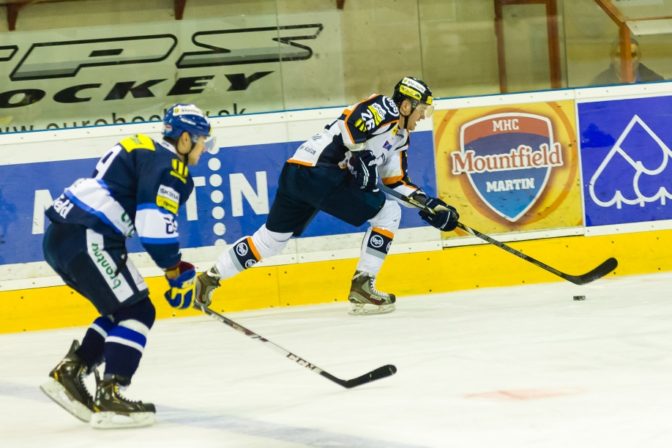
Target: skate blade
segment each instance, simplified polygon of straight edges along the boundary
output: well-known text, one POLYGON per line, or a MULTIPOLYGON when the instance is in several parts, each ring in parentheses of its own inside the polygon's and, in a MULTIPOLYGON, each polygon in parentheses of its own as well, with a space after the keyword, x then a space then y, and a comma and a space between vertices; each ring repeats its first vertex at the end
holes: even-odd
POLYGON ((365 304, 353 303, 349 312, 350 315, 370 315, 385 314, 393 312, 395 309, 395 304, 379 305, 369 304, 365 304))
POLYGON ((89 408, 79 401, 73 398, 61 384, 52 378, 40 386, 40 389, 53 401, 75 417, 82 421, 87 423, 90 421, 92 413, 89 408))
POLYGON ((113 412, 96 412, 92 414, 90 422, 91 427, 97 429, 114 429, 133 428, 150 426, 155 423, 155 413, 151 412, 136 412, 128 414, 121 414, 113 412))

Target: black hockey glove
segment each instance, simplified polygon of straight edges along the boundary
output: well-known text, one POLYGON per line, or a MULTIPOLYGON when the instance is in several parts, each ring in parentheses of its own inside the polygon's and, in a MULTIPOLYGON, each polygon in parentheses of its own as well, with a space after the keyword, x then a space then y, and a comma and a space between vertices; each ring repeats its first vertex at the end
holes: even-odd
POLYGON ((422 210, 419 212, 419 216, 425 221, 437 229, 444 231, 450 231, 456 228, 459 218, 459 214, 455 208, 447 204, 439 198, 429 197, 423 194, 416 194, 413 197, 413 199, 425 205, 425 207, 434 211, 434 214, 428 211, 422 210))
POLYGON ((375 155, 369 150, 362 150, 358 151, 353 151, 349 160, 348 161, 348 167, 360 189, 367 191, 375 192, 378 191, 378 175, 375 155))

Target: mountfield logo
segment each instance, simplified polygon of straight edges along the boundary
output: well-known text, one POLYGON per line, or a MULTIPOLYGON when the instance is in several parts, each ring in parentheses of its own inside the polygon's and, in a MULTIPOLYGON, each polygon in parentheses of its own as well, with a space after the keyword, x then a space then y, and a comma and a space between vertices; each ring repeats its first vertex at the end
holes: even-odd
POLYGON ((475 192, 493 212, 511 222, 519 220, 540 198, 548 181, 552 168, 563 166, 562 146, 558 142, 554 142, 554 132, 550 119, 544 116, 514 112, 488 115, 466 123, 460 127, 460 151, 451 152, 452 174, 457 176, 466 174, 475 192))
POLYGON ((175 48, 183 48, 190 44, 180 42, 174 34, 147 34, 118 37, 32 43, 28 49, 14 45, 0 45, 0 67, 15 88, 0 92, 0 109, 22 107, 39 102, 47 98, 59 103, 79 103, 92 101, 110 101, 204 93, 210 84, 221 83, 217 78, 225 77, 228 82, 228 91, 246 91, 252 83, 273 73, 273 69, 247 73, 240 68, 246 65, 306 60, 312 58, 313 50, 302 41, 317 39, 323 28, 321 23, 270 27, 199 31, 192 34, 189 40, 199 51, 174 52, 175 48), (129 65, 127 72, 135 76, 130 79, 110 79, 105 68, 129 65), (41 81, 46 79, 62 81, 50 83, 54 90, 25 84, 30 81, 41 81), (90 74, 92 70, 99 70, 100 76, 91 81, 78 80, 82 72, 90 74), (223 66, 235 68, 224 74, 214 68, 223 66), (193 75, 193 69, 200 69, 197 76, 193 75))

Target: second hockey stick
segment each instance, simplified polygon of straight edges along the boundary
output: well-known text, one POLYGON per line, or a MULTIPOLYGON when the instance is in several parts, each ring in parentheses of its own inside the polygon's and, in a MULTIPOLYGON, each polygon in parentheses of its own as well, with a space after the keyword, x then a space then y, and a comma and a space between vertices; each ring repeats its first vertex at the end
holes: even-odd
POLYGON ((390 364, 382 366, 356 378, 345 380, 339 378, 313 364, 267 339, 251 330, 237 323, 231 319, 207 307, 199 307, 204 313, 253 339, 256 339, 266 344, 277 352, 281 353, 287 358, 345 388, 351 388, 390 376, 395 374, 397 370, 395 366, 390 364))
MULTIPOLYGON (((476 230, 458 221, 457 227, 472 235, 477 237, 531 263, 568 281, 577 285, 581 285, 586 284, 603 277, 614 270, 618 264, 617 259, 612 257, 608 258, 599 265, 590 271, 579 275, 572 275, 561 271, 515 249, 510 246, 476 230)), ((387 187, 383 187, 383 191, 400 200, 422 210, 434 214, 434 210, 428 208, 423 204, 399 193, 387 187)))

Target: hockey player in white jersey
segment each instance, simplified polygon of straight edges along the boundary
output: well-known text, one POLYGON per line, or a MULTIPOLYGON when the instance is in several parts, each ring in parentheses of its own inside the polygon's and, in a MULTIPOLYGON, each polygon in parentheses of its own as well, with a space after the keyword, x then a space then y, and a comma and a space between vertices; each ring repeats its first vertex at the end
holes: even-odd
POLYGON ((423 81, 406 76, 396 84, 392 97, 376 94, 344 110, 341 116, 300 146, 283 167, 277 193, 265 224, 252 235, 239 240, 219 256, 214 266, 196 278, 196 303, 201 305, 210 303, 212 294, 221 279, 226 279, 254 265, 262 259, 280 253, 291 237, 300 235, 316 213, 321 210, 357 227, 368 221, 370 225, 364 237, 359 262, 353 277, 348 298, 352 314, 378 314, 394 311, 396 298, 394 294, 380 291, 375 287, 375 281, 400 223, 401 210, 397 200, 384 194, 378 187, 379 180, 389 187, 406 196, 410 196, 433 209, 440 205, 434 214, 420 213, 421 217, 435 227, 445 231, 454 230, 459 218, 457 211, 439 199, 428 195, 418 186, 412 183, 407 174, 407 153, 410 143, 410 135, 419 121, 431 115, 433 98, 430 89, 423 81))
POLYGON ((89 327, 81 343, 74 341, 67 355, 49 374, 49 381, 40 387, 51 398, 74 416, 96 428, 133 427, 151 425, 155 419, 155 408, 153 404, 127 400, 119 390, 129 385, 142 357, 149 332, 155 320, 155 308, 150 300, 147 286, 128 256, 125 240, 136 235, 155 263, 164 270, 169 286, 165 298, 172 307, 188 309, 193 303, 195 267, 181 259, 176 218, 180 206, 186 202, 194 187, 187 166, 196 164, 203 152, 213 145, 210 123, 200 109, 190 104, 179 104, 170 108, 165 115, 163 139, 156 140, 141 134, 126 138, 115 145, 99 160, 91 177, 77 180, 60 195, 46 213, 51 222, 45 233, 43 244, 45 259, 69 286, 88 299, 100 314, 89 327), (97 385, 94 397, 89 392, 82 378, 96 372, 97 385), (104 362, 105 366, 102 379, 98 378, 96 367, 104 362))

